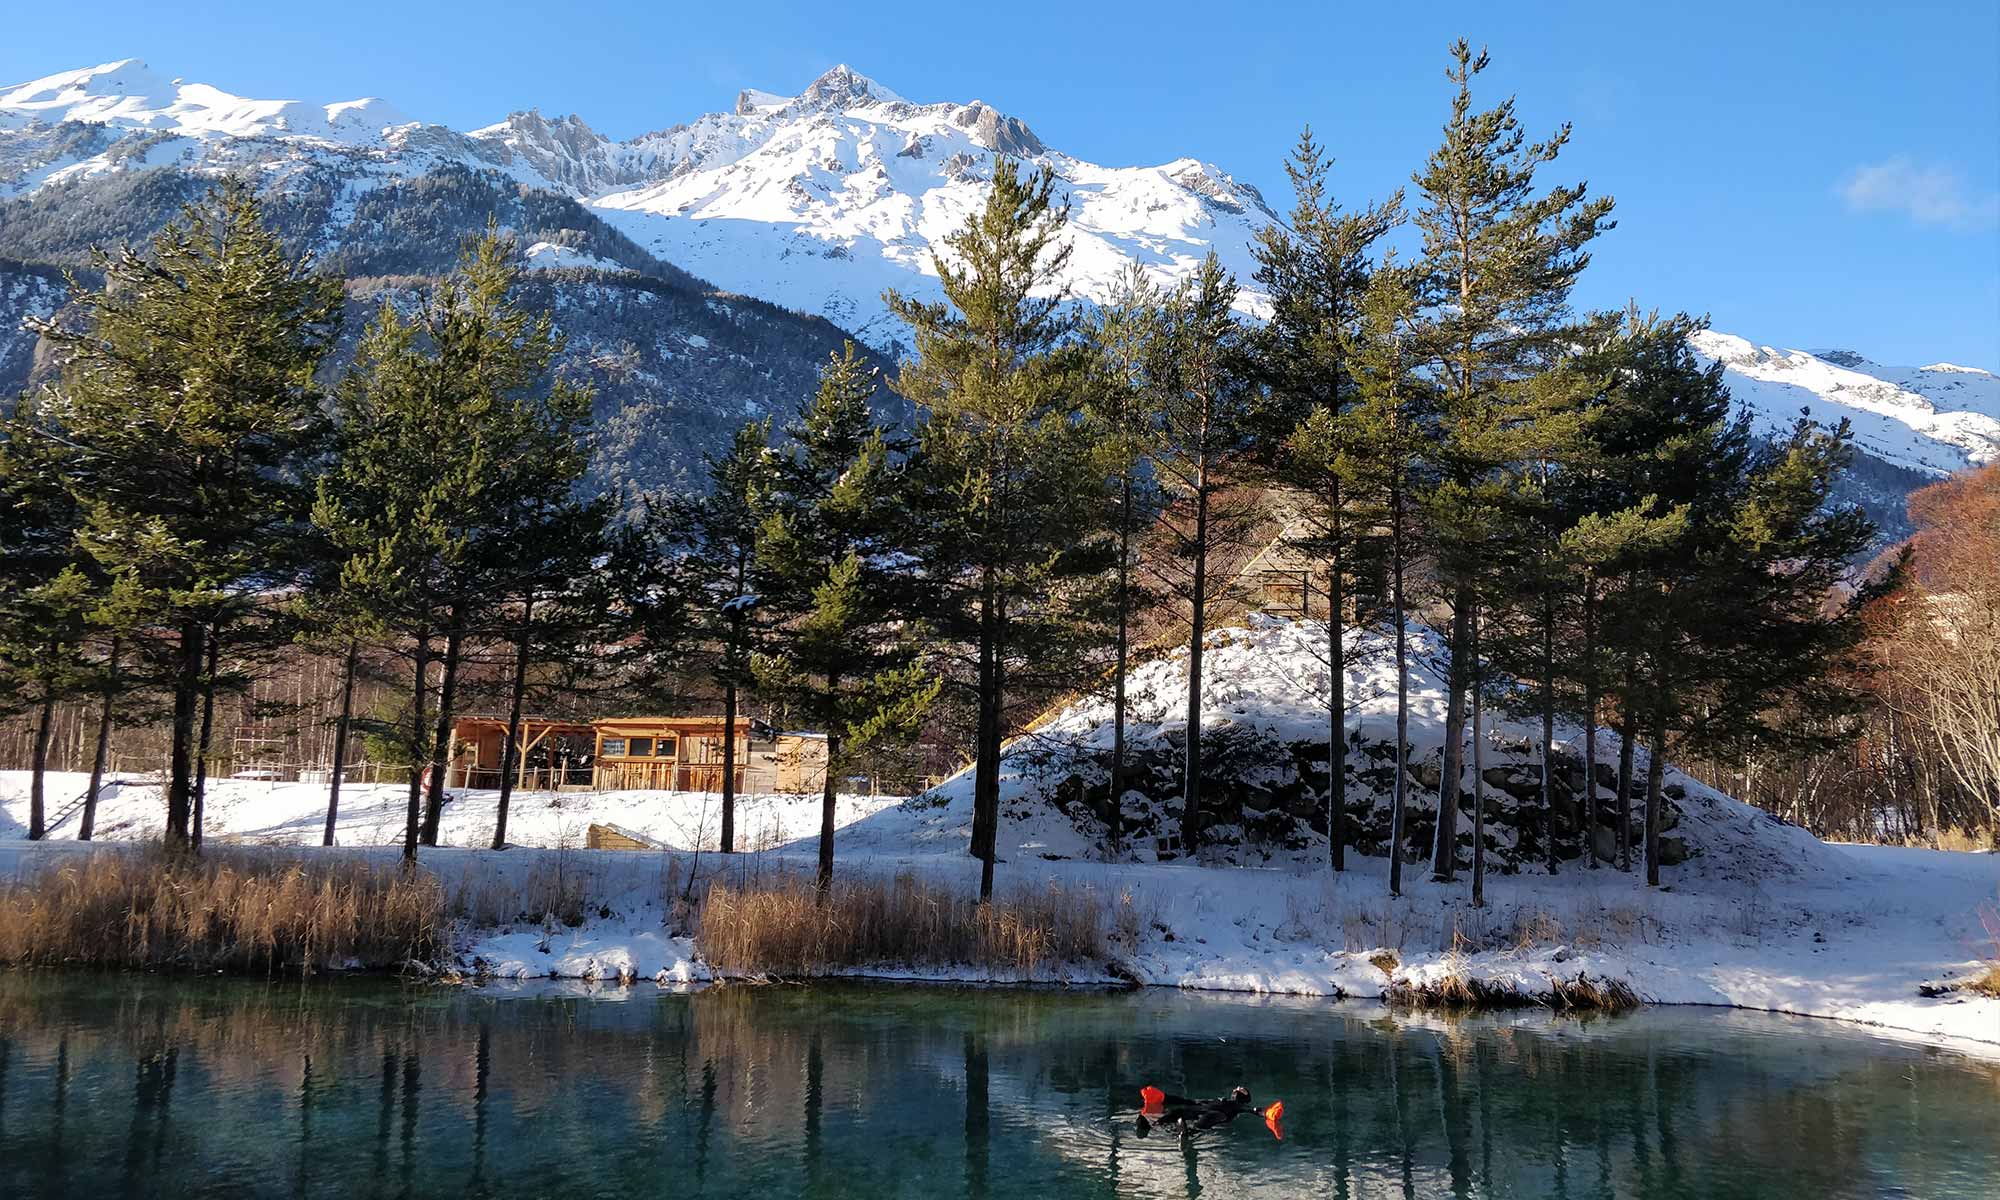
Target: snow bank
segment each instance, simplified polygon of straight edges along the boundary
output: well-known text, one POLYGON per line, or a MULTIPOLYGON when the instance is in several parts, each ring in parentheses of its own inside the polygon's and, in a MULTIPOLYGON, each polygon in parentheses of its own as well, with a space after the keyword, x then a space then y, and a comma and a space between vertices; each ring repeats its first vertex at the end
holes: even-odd
MULTIPOLYGON (((1057 712, 1037 735, 1014 742, 1004 762, 1000 892, 1059 886, 1102 905, 1114 960, 1054 967, 1036 979, 1000 978, 984 970, 879 965, 865 973, 907 978, 1094 984, 1117 978, 1162 986, 1372 999, 1455 972, 1490 986, 1545 996, 1557 980, 1620 981, 1646 1002, 1721 1005, 1847 1020, 2000 1058, 2000 1001, 1957 992, 1923 997, 1918 988, 1971 978, 1995 949, 1982 941, 1981 907, 2000 906, 2000 855, 1830 845, 1668 769, 1686 860, 1664 871, 1665 888, 1647 889, 1640 874, 1570 860, 1552 877, 1533 859, 1520 872, 1489 874, 1485 907, 1472 908, 1465 879, 1436 884, 1420 866, 1406 870, 1403 898, 1387 896, 1386 858, 1352 853, 1342 874, 1326 868, 1324 841, 1196 862, 1129 853, 1107 862, 1098 817, 1061 791, 1108 741, 1104 703, 1086 698, 1057 712)), ((816 797, 745 797, 738 816, 743 855, 689 854, 714 842, 718 800, 695 793, 518 795, 509 828, 521 848, 500 852, 450 847, 424 851, 423 861, 478 919, 458 931, 458 971, 487 979, 655 980, 680 987, 705 981, 690 874, 810 872, 818 817, 816 797), (676 849, 665 853, 576 850, 589 822, 621 825, 676 849), (541 904, 554 880, 580 897, 573 926, 541 904)), ((1260 617, 1211 640, 1205 720, 1291 742, 1323 737, 1323 625, 1260 617)), ((967 855, 971 780, 962 776, 907 802, 857 796, 840 800, 836 871, 911 875, 970 893, 978 867, 967 855)), ((323 786, 218 781, 210 800, 211 837, 257 843, 316 844, 325 802, 323 786)), ((1361 747, 1393 735, 1393 672, 1377 637, 1356 634, 1348 643, 1349 730, 1361 747)), ((340 840, 392 859, 406 792, 388 785, 344 788, 340 840)), ((0 772, 0 840, 0 878, 88 849, 70 841, 24 843, 26 777, 0 772)), ((1186 694, 1173 657, 1137 672, 1135 741, 1172 735, 1186 694)), ((156 787, 129 782, 106 799, 99 827, 107 838, 156 838, 162 806, 156 787)), ((1437 649, 1425 636, 1413 680, 1412 727, 1416 758, 1436 757, 1442 706, 1437 649)), ((469 791, 444 809, 445 841, 470 848, 490 838, 495 795, 469 791)), ((1509 770, 1523 763, 1531 727, 1502 720, 1491 731, 1494 761, 1509 770)), ((82 789, 82 776, 58 776, 49 786, 53 809, 82 789)), ((1349 791, 1353 805, 1379 807, 1385 796, 1373 783, 1349 791)), ((1615 760, 1616 739, 1600 738, 1600 762, 1615 760)), ((1581 732, 1566 727, 1558 735, 1573 755, 1581 732)))
MULTIPOLYGON (((720 828, 720 797, 713 793, 656 791, 552 792, 516 791, 510 801, 508 833, 512 845, 551 848, 582 846, 590 824, 613 825, 675 849, 717 848, 720 828)), ((205 834, 217 842, 281 845, 319 845, 329 796, 326 784, 218 778, 209 782, 205 804, 205 834)), ((736 840, 741 849, 769 848, 817 833, 820 821, 819 795, 754 794, 737 797, 736 840)), ((407 811, 407 783, 343 784, 336 842, 344 846, 384 845, 401 840, 407 811)), ((128 774, 115 777, 101 797, 95 834, 104 840, 151 840, 163 836, 165 804, 156 778, 128 774)), ((451 789, 440 817, 441 844, 474 847, 489 845, 497 818, 498 791, 451 789)), ((28 772, 0 771, 0 838, 25 836, 28 825, 28 772)), ((46 782, 49 820, 68 812, 89 785, 86 773, 54 772, 46 782)), ((848 795, 837 799, 836 823, 841 826, 899 804, 901 798, 848 795)), ((52 839, 74 838, 79 818, 73 813, 50 829, 52 839)))

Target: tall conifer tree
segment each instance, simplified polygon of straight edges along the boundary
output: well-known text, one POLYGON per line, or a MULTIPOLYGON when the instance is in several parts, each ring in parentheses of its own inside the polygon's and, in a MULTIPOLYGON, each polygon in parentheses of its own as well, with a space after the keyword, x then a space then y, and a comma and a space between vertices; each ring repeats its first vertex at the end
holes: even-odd
POLYGON ((752 682, 751 666, 765 631, 758 557, 774 465, 768 422, 747 422, 738 429, 725 453, 708 457, 709 492, 684 499, 675 506, 687 546, 688 588, 710 672, 723 692, 726 735, 723 749, 720 848, 726 854, 735 851, 736 771, 739 765, 735 731, 744 692, 752 682))
POLYGON ((1086 536, 1097 528, 1102 481, 1087 424, 1072 417, 1087 384, 1090 351, 1077 336, 1062 282, 1071 251, 1061 235, 1069 210, 1056 198, 1056 177, 1046 167, 1024 177, 1015 161, 997 159, 985 203, 933 258, 945 301, 925 304, 890 292, 886 300, 912 330, 917 354, 903 366, 894 386, 918 408, 913 446, 904 472, 905 550, 920 566, 918 607, 943 644, 954 649, 948 677, 970 692, 977 715, 972 853, 981 860, 981 897, 991 897, 999 815, 999 762, 1011 696, 1057 669, 1074 674, 1049 648, 1068 639, 1063 595, 1100 565, 1103 547, 1086 536))
MULTIPOLYGON (((1570 287, 1590 260, 1583 247, 1609 226, 1610 198, 1590 199, 1582 183, 1537 191, 1537 172, 1557 158, 1571 134, 1566 124, 1544 142, 1529 142, 1519 126, 1512 98, 1487 111, 1474 111, 1471 87, 1489 60, 1460 39, 1450 49, 1453 64, 1446 74, 1456 87, 1443 141, 1414 178, 1419 198, 1414 220, 1422 234, 1429 314, 1424 342, 1438 379, 1445 443, 1440 457, 1460 489, 1476 489, 1502 464, 1491 443, 1514 390, 1573 337, 1566 302, 1570 287)), ((1455 871, 1472 620, 1480 600, 1476 579, 1463 577, 1442 581, 1451 612, 1448 693, 1434 876, 1449 880, 1455 871)))
POLYGON ((1094 423, 1107 484, 1105 516, 1114 545, 1108 597, 1112 627, 1111 664, 1113 740, 1108 787, 1107 851, 1115 855, 1121 850, 1127 754, 1128 681, 1133 623, 1151 597, 1141 578, 1138 548, 1159 513, 1162 496, 1151 464, 1161 437, 1158 382, 1150 369, 1157 364, 1163 298, 1136 264, 1120 277, 1115 298, 1098 313, 1089 335, 1097 354, 1097 368, 1086 409, 1094 423))
MULTIPOLYGON (((1255 278, 1270 298, 1271 316, 1257 336, 1258 361, 1270 387, 1260 420, 1266 439, 1279 446, 1275 477, 1300 495, 1302 520, 1291 535, 1298 550, 1320 565, 1328 608, 1327 662, 1329 667, 1327 801, 1330 814, 1345 814, 1346 766, 1344 620, 1355 545, 1368 531, 1354 518, 1331 437, 1354 397, 1348 353, 1359 326, 1369 276, 1371 247, 1402 219, 1400 191, 1387 202, 1350 213, 1343 210, 1330 191, 1331 160, 1306 129, 1285 168, 1296 199, 1287 224, 1273 223, 1259 232, 1255 278)), ((1344 869, 1345 826, 1337 817, 1330 828, 1329 855, 1333 870, 1344 869)))
POLYGON ((1160 522, 1159 568, 1165 589, 1184 607, 1188 623, 1186 735, 1183 765, 1182 843, 1189 855, 1199 852, 1202 833, 1202 725, 1203 653, 1211 605, 1233 584, 1228 573, 1211 570, 1224 551, 1241 545, 1256 514, 1252 504, 1231 496, 1253 438, 1246 338, 1233 313, 1238 287, 1212 251, 1195 274, 1183 281, 1166 303, 1155 374, 1162 389, 1162 435, 1157 470, 1169 503, 1160 522))
POLYGON ((322 398, 314 376, 338 334, 342 286, 284 249, 249 187, 231 180, 185 210, 153 239, 148 251, 97 252, 92 263, 105 279, 101 289, 78 289, 76 311, 35 325, 62 364, 48 403, 74 450, 68 474, 84 518, 79 542, 106 575, 123 577, 143 622, 128 641, 134 672, 157 683, 172 699, 166 834, 169 846, 188 845, 194 793, 197 722, 211 629, 226 628, 242 639, 265 636, 275 612, 262 598, 295 573, 310 496, 309 475, 324 441, 322 398))
POLYGON ((771 587, 770 602, 779 619, 754 667, 758 690, 793 720, 824 731, 826 741, 817 883, 822 900, 832 882, 837 786, 858 755, 879 744, 912 738, 941 684, 927 675, 910 631, 895 609, 887 575, 899 568, 889 512, 895 493, 887 443, 870 410, 877 383, 849 346, 823 366, 819 390, 787 432, 790 449, 772 462, 768 513, 757 551, 759 569, 771 587))

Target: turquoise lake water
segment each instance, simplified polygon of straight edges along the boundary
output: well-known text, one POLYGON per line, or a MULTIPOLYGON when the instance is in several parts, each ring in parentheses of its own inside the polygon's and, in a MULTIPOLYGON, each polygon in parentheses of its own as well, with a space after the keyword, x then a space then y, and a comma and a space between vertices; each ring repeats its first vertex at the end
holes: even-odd
POLYGON ((0 1196, 414 1197, 418 1196, 1067 1197, 1142 1196, 1916 1198, 2000 1197, 2000 1067, 1824 1022, 1706 1009, 1655 1009, 1624 1017, 1574 1021, 1537 1012, 1446 1018, 1355 1005, 1166 992, 1078 993, 861 985, 716 989, 682 996, 647 986, 586 997, 341 982, 312 984, 0 973, 0 1196), (1282 1141, 1253 1117, 1188 1141, 1135 1128, 1138 1088, 1148 1083, 1199 1096, 1247 1085, 1260 1103, 1283 1099, 1282 1141))

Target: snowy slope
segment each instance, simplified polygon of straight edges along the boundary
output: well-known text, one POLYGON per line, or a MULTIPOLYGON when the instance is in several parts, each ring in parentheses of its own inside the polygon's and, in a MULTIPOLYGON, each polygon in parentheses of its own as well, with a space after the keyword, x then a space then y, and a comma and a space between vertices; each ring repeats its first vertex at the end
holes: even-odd
POLYGON ((292 137, 317 139, 342 144, 381 143, 384 130, 410 121, 378 98, 365 98, 326 104, 312 104, 294 100, 257 100, 236 96, 208 85, 163 78, 137 59, 129 59, 51 76, 0 90, 0 129, 19 129, 37 123, 87 122, 118 128, 167 132, 202 138, 292 137))
POLYGON ((1723 363, 1731 395, 1755 414, 1760 432, 1776 432, 1790 425, 1802 411, 1824 425, 1849 420, 1860 451, 1893 465, 1931 475, 2000 460, 2000 379, 1988 371, 1942 363, 1920 368, 1886 368, 1850 351, 1826 351, 1819 354, 1761 346, 1740 337, 1714 332, 1693 334, 1692 343, 1705 359, 1723 363))
MULTIPOLYGON (((1242 731, 1264 736, 1277 746, 1326 743, 1328 681, 1324 622, 1252 612, 1243 626, 1213 631, 1205 640, 1202 704, 1205 745, 1212 749, 1242 731)), ((1068 779, 1101 775, 1102 756, 1112 744, 1111 707, 1106 697, 1087 695, 1059 708, 1035 732, 1012 743, 1002 758, 1003 844, 1018 856, 1087 859, 1104 857, 1102 825, 1061 800, 1068 779)), ((1686 863, 1666 869, 1669 880, 1738 880, 1809 875, 1834 868, 1836 853, 1805 830, 1703 785, 1668 765, 1664 780, 1673 805, 1672 835, 1691 851, 1686 863)), ((1364 829, 1390 807, 1389 777, 1353 770, 1369 760, 1368 750, 1394 746, 1396 698, 1392 642, 1381 630, 1348 630, 1344 649, 1350 821, 1364 829)), ((969 768, 904 809, 879 813, 842 831, 841 846, 873 851, 963 845, 970 829, 972 777, 969 768)), ((1127 740, 1135 759, 1172 742, 1185 730, 1187 662, 1184 647, 1132 670, 1127 740)), ((1446 659, 1440 641, 1427 627, 1411 626, 1408 756, 1413 773, 1437 766, 1443 743, 1446 659)), ((1515 802, 1493 782, 1504 772, 1534 769, 1539 722, 1488 712, 1485 724, 1489 840, 1504 849, 1514 840, 1505 815, 1515 802)), ((1248 862, 1322 862, 1327 852, 1322 834, 1300 851, 1250 845, 1218 856, 1248 862)), ((1412 821, 1435 825, 1436 788, 1412 781, 1407 797, 1412 821)), ((1293 770, 1289 759, 1274 758, 1249 767, 1251 786, 1279 787, 1293 770)), ((1584 730, 1559 720, 1555 744, 1558 755, 1581 759, 1584 730)), ((1601 730, 1595 750, 1604 775, 1617 763, 1620 745, 1613 731, 1601 730)), ((1128 831, 1144 814, 1137 792, 1128 792, 1124 807, 1128 831)), ((1637 747, 1635 779, 1643 779, 1648 752, 1637 747)), ((1470 836, 1470 804, 1461 814, 1460 836, 1470 836)), ((1149 857, 1144 845, 1127 845, 1124 857, 1149 857)), ((1470 792, 1473 777, 1468 755, 1464 787, 1470 792)), ((1615 790, 1599 786, 1607 801, 1615 790)))

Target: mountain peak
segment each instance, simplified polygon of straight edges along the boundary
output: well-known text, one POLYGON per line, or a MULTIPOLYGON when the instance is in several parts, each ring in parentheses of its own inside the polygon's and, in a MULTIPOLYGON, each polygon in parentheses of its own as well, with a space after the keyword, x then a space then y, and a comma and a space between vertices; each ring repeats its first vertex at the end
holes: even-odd
POLYGON ((872 103, 899 103, 903 98, 843 63, 824 72, 794 99, 802 107, 814 109, 844 109, 872 103))

